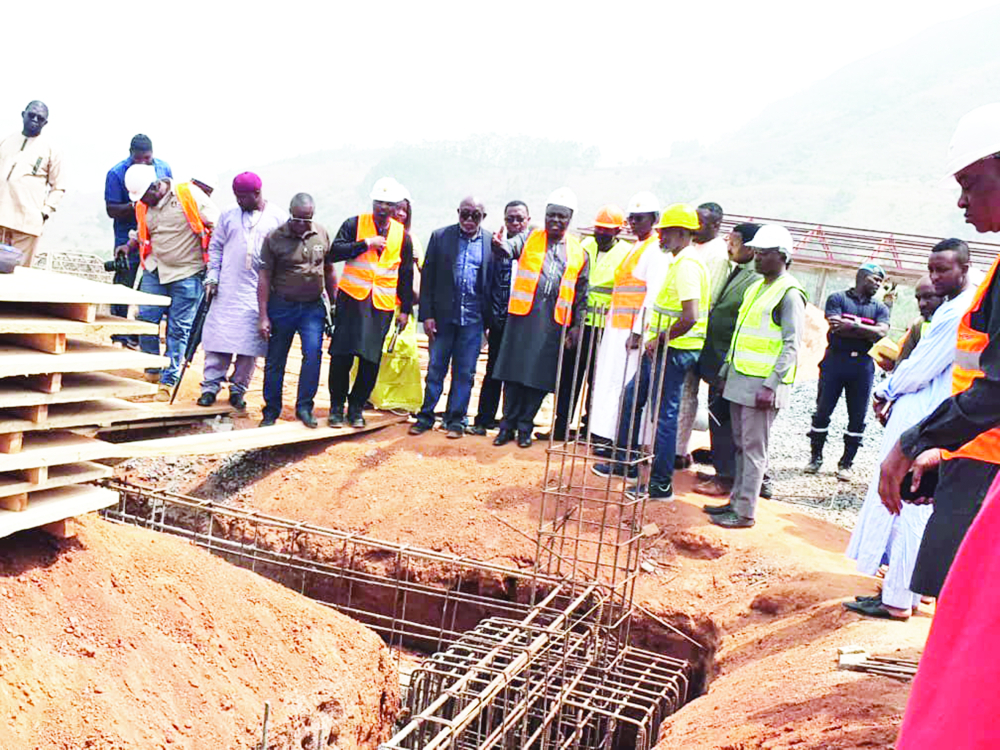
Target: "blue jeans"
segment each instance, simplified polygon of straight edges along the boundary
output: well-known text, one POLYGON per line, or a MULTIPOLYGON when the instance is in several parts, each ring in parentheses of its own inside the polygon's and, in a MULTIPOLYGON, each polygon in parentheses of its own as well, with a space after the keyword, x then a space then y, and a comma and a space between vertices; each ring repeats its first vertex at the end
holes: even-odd
POLYGON ((437 325, 437 333, 429 349, 429 362, 426 376, 425 395, 422 407, 417 416, 417 422, 429 427, 434 425, 434 412, 443 390, 444 379, 451 364, 451 384, 443 424, 446 429, 464 428, 474 380, 476 365, 482 342, 483 327, 481 322, 465 325, 439 321, 437 325))
POLYGON ((271 322, 271 330, 264 369, 263 395, 265 403, 262 413, 265 418, 277 419, 281 414, 283 381, 288 355, 295 333, 299 334, 302 350, 302 361, 298 384, 296 409, 312 409, 319 382, 322 356, 323 330, 326 314, 322 299, 311 302, 294 302, 271 295, 268 306, 268 316, 271 322))
MULTIPOLYGON (((680 398, 685 376, 697 363, 699 351, 668 348, 662 383, 654 446, 654 456, 650 480, 655 483, 664 484, 672 481, 676 451, 677 423, 680 398)), ((624 448, 635 449, 638 445, 642 411, 650 397, 650 382, 658 380, 661 364, 658 360, 654 373, 650 357, 642 356, 638 372, 625 388, 618 430, 616 459, 624 461, 635 457, 627 455, 624 448), (630 425, 633 403, 635 407, 634 424, 630 425)))
MULTIPOLYGON (((171 297, 171 302, 168 307, 152 306, 139 306, 137 319, 159 325, 163 317, 167 318, 165 354, 171 362, 163 370, 147 369, 149 373, 160 372, 160 383, 171 387, 176 384, 194 319, 202 299, 204 271, 192 276, 165 284, 160 283, 157 270, 143 272, 139 288, 143 292, 171 297)), ((156 355, 160 354, 159 335, 141 335, 138 341, 143 352, 156 355)))

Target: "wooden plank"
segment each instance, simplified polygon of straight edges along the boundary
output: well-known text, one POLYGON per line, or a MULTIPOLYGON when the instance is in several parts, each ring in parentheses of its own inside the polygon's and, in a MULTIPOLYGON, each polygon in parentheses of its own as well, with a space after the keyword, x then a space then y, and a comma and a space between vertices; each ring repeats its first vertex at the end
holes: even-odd
POLYGON ((48 394, 56 393, 61 390, 62 382, 62 373, 50 373, 48 374, 35 375, 24 378, 27 387, 48 394))
POLYGON ((23 530, 40 527, 113 505, 118 502, 118 494, 111 490, 90 485, 72 485, 34 493, 30 496, 27 508, 20 512, 0 511, 0 538, 23 530))
MULTIPOLYGON (((19 420, 23 420, 37 425, 43 422, 47 419, 48 411, 48 406, 45 404, 37 404, 35 405, 17 406, 9 408, 8 413, 16 416, 19 420)), ((3 416, 0 416, 0 420, 2 420, 3 416)))
POLYGON ((157 384, 113 374, 98 372, 66 373, 62 388, 53 393, 41 392, 29 389, 29 378, 11 378, 0 380, 0 409, 7 409, 38 404, 54 404, 78 402, 106 398, 128 398, 156 394, 157 384))
POLYGON ((34 333, 0 333, 0 342, 53 354, 61 354, 65 352, 66 346, 66 333, 32 332, 34 333))
POLYGON ((14 454, 18 453, 22 450, 23 436, 22 432, 14 432, 12 433, 0 434, 0 454, 14 454))
POLYGON ((50 431, 48 432, 32 432, 24 436, 23 445, 19 453, 0 454, 0 473, 8 473, 24 469, 43 466, 51 467, 65 464, 102 459, 115 456, 130 455, 128 446, 121 446, 63 431, 50 431))
POLYGON ((13 494, 8 496, 0 497, 0 509, 12 512, 22 512, 27 509, 28 503, 28 495, 25 491, 21 493, 13 494))
POLYGON ((38 309, 48 312, 57 317, 79 322, 87 323, 91 323, 96 320, 98 305, 90 303, 37 303, 38 309))
POLYGON ((6 497, 24 493, 34 492, 56 487, 95 481, 109 476, 113 473, 111 467, 92 462, 78 462, 49 467, 39 467, 9 474, 0 474, 0 497, 6 497), (26 474, 35 471, 47 471, 47 475, 40 481, 32 482, 16 474, 26 474))
POLYGON ((48 467, 43 466, 41 467, 35 467, 23 470, 19 473, 22 477, 24 481, 31 485, 36 486, 45 482, 48 476, 48 467))
POLYGON ((23 305, 0 305, 0 334, 26 334, 30 333, 45 334, 60 333, 72 335, 153 334, 158 334, 159 327, 152 323, 107 315, 97 315, 92 322, 85 322, 47 314, 24 303, 23 305))
POLYGON ((16 267, 13 273, 0 275, 0 301, 42 303, 63 303, 167 305, 171 302, 169 297, 143 293, 126 286, 92 281, 69 275, 34 268, 16 267))
POLYGON ((46 405, 37 408, 48 409, 47 418, 41 422, 36 422, 16 416, 7 410, 0 410, 0 433, 8 432, 59 429, 80 426, 100 426, 122 421, 132 421, 143 418, 147 405, 114 398, 70 403, 46 405))
POLYGON ((40 530, 59 539, 64 539, 76 537, 76 531, 71 519, 63 519, 38 527, 40 530))
POLYGON ((0 377, 22 376, 55 373, 109 371, 107 370, 157 368, 166 366, 169 360, 165 357, 109 345, 104 345, 69 339, 65 354, 53 355, 0 343, 0 377))

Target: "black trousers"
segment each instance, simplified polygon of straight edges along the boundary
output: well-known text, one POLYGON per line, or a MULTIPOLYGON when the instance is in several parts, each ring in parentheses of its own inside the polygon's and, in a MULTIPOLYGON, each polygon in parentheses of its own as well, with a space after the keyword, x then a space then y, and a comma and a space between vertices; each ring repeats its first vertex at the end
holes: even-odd
POLYGON ((582 386, 586 380, 587 395, 583 408, 581 424, 586 425, 589 418, 589 411, 591 399, 591 391, 596 365, 596 351, 591 351, 592 338, 598 334, 592 326, 586 325, 582 328, 581 340, 577 347, 571 350, 564 350, 560 380, 556 400, 556 409, 554 427, 555 439, 563 439, 569 422, 582 394, 582 386))
POLYGON ((709 427, 712 457, 712 461, 717 479, 732 482, 735 477, 736 461, 736 453, 731 416, 730 403, 723 396, 723 388, 711 385, 708 392, 709 418, 709 427))
POLYGON ((504 324, 495 324, 487 331, 487 338, 488 356, 485 374, 480 388, 477 414, 473 424, 491 428, 497 424, 497 412, 500 406, 503 383, 492 376, 499 352, 504 330, 504 324))
POLYGON ((874 376, 874 362, 866 353, 853 357, 847 352, 829 349, 820 364, 819 381, 817 396, 817 406, 812 418, 812 433, 827 433, 831 416, 842 394, 846 394, 846 402, 848 413, 848 424, 846 437, 855 437, 859 442, 864 432, 874 376))
POLYGON ((349 414, 360 414, 376 383, 380 365, 357 356, 358 368, 354 383, 349 394, 350 373, 356 355, 331 355, 328 382, 332 412, 342 408, 347 400, 349 414))
POLYGON ((530 435, 534 425, 534 420, 548 392, 511 381, 505 381, 503 392, 503 415, 500 425, 501 429, 516 430, 519 435, 530 435))
MULTIPOLYGON (((938 484, 934 496, 934 509, 925 528, 910 585, 910 590, 925 596, 938 597, 956 554, 967 532, 979 511, 1000 466, 967 458, 957 458, 942 462, 938 484)), ((982 585, 994 585, 989 581, 981 581, 982 585)))

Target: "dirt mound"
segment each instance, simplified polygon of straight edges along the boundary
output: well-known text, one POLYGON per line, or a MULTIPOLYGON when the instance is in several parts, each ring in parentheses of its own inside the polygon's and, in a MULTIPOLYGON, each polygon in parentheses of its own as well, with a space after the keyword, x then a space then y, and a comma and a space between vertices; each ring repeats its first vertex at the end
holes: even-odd
POLYGON ((6 540, 0 551, 0 659, 0 747, 25 749, 214 748, 258 748, 265 700, 271 703, 269 749, 311 747, 374 748, 388 735, 398 704, 396 674, 389 652, 375 634, 351 620, 175 538, 135 528, 115 526, 91 516, 80 523, 77 539, 57 541, 41 533, 25 533, 6 540))

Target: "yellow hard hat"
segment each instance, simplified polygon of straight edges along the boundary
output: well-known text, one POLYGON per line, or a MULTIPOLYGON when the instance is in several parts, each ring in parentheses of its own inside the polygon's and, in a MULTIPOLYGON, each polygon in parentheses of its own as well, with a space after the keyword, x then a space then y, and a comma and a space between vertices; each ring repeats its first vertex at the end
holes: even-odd
POLYGON ((594 226, 603 228, 618 229, 622 228, 625 222, 625 216, 623 211, 616 205, 610 204, 602 207, 597 213, 594 226))
POLYGON ((694 231, 700 228, 700 221, 696 209, 688 204, 678 203, 668 206, 662 213, 657 228, 679 227, 694 231))

